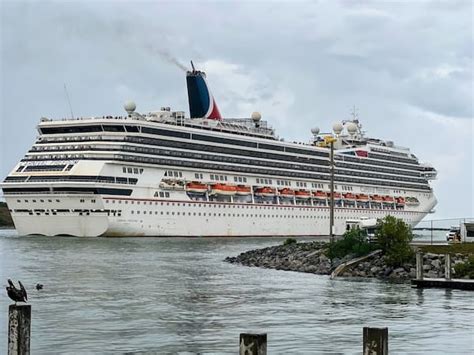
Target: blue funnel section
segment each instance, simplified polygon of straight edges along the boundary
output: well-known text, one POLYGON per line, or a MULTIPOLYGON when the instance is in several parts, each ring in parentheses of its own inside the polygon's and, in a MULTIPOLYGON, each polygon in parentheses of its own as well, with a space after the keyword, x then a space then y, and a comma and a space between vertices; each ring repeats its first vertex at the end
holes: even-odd
POLYGON ((201 118, 205 117, 209 109, 211 101, 208 88, 204 79, 201 72, 188 72, 186 79, 187 83, 190 114, 190 118, 201 118))
POLYGON ((205 73, 197 70, 187 71, 186 81, 187 81, 188 96, 190 115, 191 118, 203 118, 221 120, 221 115, 213 97, 207 85, 205 73))

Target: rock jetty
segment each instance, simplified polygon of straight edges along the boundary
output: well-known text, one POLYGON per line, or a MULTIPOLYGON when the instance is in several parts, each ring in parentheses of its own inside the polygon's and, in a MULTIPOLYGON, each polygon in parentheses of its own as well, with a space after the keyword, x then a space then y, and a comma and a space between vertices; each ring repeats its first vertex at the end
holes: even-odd
MULTIPOLYGON (((225 261, 231 263, 240 264, 246 266, 251 266, 281 270, 302 272, 323 275, 330 275, 333 270, 342 263, 349 261, 356 257, 355 255, 348 255, 341 259, 334 259, 331 261, 326 255, 328 243, 320 242, 305 242, 286 245, 281 245, 248 251, 241 254, 235 257, 227 257, 225 261)), ((384 255, 378 255, 361 262, 344 271, 340 276, 345 277, 361 277, 385 279, 396 281, 407 281, 416 277, 416 270, 415 261, 408 263, 396 268, 387 265, 384 255)), ((439 278, 444 277, 444 273, 445 259, 444 255, 428 253, 424 255, 424 276, 431 278, 439 278)), ((457 254, 452 256, 452 263, 454 264, 467 261, 467 255, 457 254)), ((452 277, 456 277, 454 273, 452 277)))

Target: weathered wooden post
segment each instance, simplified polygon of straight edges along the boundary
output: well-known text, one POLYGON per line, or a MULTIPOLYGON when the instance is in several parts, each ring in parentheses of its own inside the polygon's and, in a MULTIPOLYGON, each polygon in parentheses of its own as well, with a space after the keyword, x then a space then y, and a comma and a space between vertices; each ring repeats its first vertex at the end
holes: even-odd
POLYGON ((388 328, 377 328, 363 327, 363 355, 388 355, 388 328))
POLYGON ((9 305, 9 316, 8 339, 8 355, 30 355, 30 340, 31 318, 31 305, 9 305))
POLYGON ((267 334, 265 333, 257 334, 241 333, 240 336, 239 355, 267 355, 267 334))
POLYGON ((421 252, 417 252, 416 257, 416 279, 419 280, 423 280, 423 255, 421 252))
POLYGON ((445 253, 445 279, 447 280, 451 280, 451 256, 448 252, 446 255, 445 253))

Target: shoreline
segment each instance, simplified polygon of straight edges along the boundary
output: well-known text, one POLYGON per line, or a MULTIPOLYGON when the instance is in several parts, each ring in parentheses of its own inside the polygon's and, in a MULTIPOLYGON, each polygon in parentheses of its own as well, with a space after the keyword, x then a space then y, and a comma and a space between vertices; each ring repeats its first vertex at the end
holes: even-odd
MULTIPOLYGON (((340 265, 357 257, 351 254, 340 259, 336 258, 331 261, 325 254, 327 247, 329 243, 314 241, 296 243, 288 245, 281 245, 246 251, 235 257, 228 257, 223 260, 232 264, 239 264, 244 266, 309 273, 320 275, 330 275, 340 265)), ((416 266, 415 259, 398 267, 387 266, 384 255, 379 254, 362 261, 348 268, 338 276, 343 277, 374 278, 381 280, 400 282, 408 282, 416 277, 416 266)), ((424 253, 423 258, 424 264, 423 269, 425 278, 440 278, 444 277, 445 256, 440 254, 424 253)), ((468 256, 461 254, 453 254, 453 265, 467 261, 468 256)))

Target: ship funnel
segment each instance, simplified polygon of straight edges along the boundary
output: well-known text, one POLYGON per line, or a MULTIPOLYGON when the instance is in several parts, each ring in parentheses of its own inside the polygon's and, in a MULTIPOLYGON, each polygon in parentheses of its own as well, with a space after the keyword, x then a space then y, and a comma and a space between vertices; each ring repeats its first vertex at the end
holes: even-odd
POLYGON ((218 120, 222 119, 221 115, 217 106, 215 100, 210 91, 206 79, 206 74, 203 72, 195 69, 194 65, 191 60, 192 71, 188 71, 186 76, 190 114, 190 118, 204 118, 218 120))

